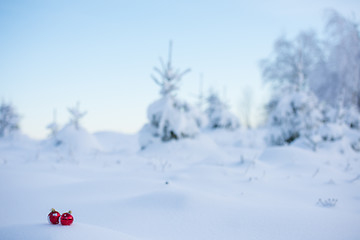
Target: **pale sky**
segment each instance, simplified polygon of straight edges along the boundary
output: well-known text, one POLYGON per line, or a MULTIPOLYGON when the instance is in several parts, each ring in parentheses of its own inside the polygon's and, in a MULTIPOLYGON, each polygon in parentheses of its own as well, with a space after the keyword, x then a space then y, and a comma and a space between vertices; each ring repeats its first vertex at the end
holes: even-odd
POLYGON ((241 101, 244 91, 252 91, 254 110, 251 118, 254 123, 260 120, 261 105, 266 101, 269 94, 263 86, 258 65, 260 59, 267 57, 271 53, 273 42, 281 35, 293 37, 300 31, 312 28, 320 32, 324 23, 324 9, 333 8, 348 17, 355 15, 359 20, 360 12, 360 1, 354 0, 252 1, 164 1, 73 1, 38 0, 32 1, 8 0, 0 0, 0 99, 14 104, 22 117, 20 124, 23 133, 35 138, 44 138, 48 133, 46 126, 52 121, 54 108, 57 112, 57 120, 60 125, 66 124, 70 118, 66 108, 74 106, 80 101, 80 108, 89 112, 81 124, 91 132, 107 130, 128 133, 137 132, 146 121, 146 110, 148 105, 159 98, 159 88, 150 77, 154 66, 159 64, 159 57, 167 58, 168 41, 173 39, 173 65, 181 69, 191 68, 192 72, 184 76, 178 96, 190 102, 196 102, 195 96, 199 93, 199 77, 202 73, 204 94, 210 88, 217 90, 221 95, 225 96, 233 112, 240 116, 241 112, 241 101))

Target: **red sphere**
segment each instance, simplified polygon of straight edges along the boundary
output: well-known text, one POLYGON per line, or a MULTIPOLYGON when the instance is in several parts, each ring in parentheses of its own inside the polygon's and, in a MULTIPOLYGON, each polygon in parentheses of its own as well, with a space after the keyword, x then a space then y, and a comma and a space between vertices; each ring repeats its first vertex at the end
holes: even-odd
POLYGON ((50 213, 48 215, 48 219, 50 223, 55 224, 59 224, 60 213, 58 212, 54 209, 52 209, 50 213))
POLYGON ((62 225, 70 225, 72 224, 74 219, 72 215, 71 216, 71 211, 67 212, 69 213, 63 213, 60 219, 62 225))

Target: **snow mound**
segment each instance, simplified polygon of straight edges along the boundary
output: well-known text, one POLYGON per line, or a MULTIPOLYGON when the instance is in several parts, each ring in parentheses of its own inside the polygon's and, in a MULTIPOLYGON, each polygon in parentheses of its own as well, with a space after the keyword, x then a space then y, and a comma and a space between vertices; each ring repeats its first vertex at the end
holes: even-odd
POLYGON ((332 123, 328 123, 320 127, 319 132, 319 133, 322 138, 323 139, 329 141, 334 141, 338 140, 342 138, 344 134, 344 128, 345 126, 337 124, 332 123))
POLYGON ((280 168, 287 171, 302 171, 302 172, 316 168, 319 164, 319 156, 315 152, 300 148, 291 146, 285 147, 272 147, 265 149, 259 158, 260 161, 276 168, 280 168))
POLYGON ((21 163, 28 162, 36 156, 36 152, 39 147, 39 141, 31 139, 27 136, 18 131, 12 134, 0 139, 0 165, 4 164, 15 163, 21 163))
POLYGON ((101 145, 104 151, 122 151, 129 150, 136 151, 139 149, 138 142, 138 136, 136 135, 132 135, 120 133, 104 131, 102 132, 98 132, 94 134, 94 135, 98 141, 101 145))
POLYGON ((151 165, 156 165, 156 168, 171 168, 173 169, 187 167, 194 164, 207 165, 222 165, 227 162, 233 162, 239 159, 239 156, 223 151, 221 147, 209 136, 204 134, 192 139, 184 139, 181 141, 175 141, 163 143, 159 142, 153 144, 140 153, 142 157, 148 158, 151 165))
POLYGON ((90 152, 96 150, 103 150, 102 146, 100 144, 97 139, 83 128, 79 127, 77 130, 73 124, 69 124, 59 131, 57 135, 58 147, 63 150, 67 151, 76 152, 90 152))
POLYGON ((45 224, 21 225, 17 225, 8 227, 4 227, 0 228, 0 239, 5 240, 31 239, 42 240, 65 240, 63 239, 72 240, 77 240, 81 239, 92 240, 104 239, 111 240, 136 240, 134 238, 113 230, 92 225, 83 224, 77 223, 72 224, 74 225, 68 226, 45 224))
POLYGON ((16 131, 10 135, 0 138, 0 145, 4 145, 2 146, 9 145, 15 145, 24 148, 32 148, 39 142, 36 140, 32 139, 26 135, 20 132, 21 131, 16 131))

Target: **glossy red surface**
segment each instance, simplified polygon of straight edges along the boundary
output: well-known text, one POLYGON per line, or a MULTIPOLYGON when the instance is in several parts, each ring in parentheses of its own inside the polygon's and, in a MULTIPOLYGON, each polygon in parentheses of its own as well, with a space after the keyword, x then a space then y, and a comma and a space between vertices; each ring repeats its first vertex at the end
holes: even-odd
POLYGON ((51 224, 59 224, 60 213, 54 210, 52 210, 48 215, 48 219, 51 224))
POLYGON ((74 219, 72 215, 69 213, 64 213, 63 215, 62 213, 60 220, 62 225, 70 225, 72 224, 74 219))

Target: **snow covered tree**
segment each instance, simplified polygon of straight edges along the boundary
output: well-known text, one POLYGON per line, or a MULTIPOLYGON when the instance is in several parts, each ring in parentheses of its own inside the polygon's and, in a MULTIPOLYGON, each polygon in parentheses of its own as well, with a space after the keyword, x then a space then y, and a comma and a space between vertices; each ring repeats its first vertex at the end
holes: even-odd
POLYGON ((51 130, 50 131, 50 132, 49 136, 55 138, 56 138, 56 136, 59 130, 59 126, 54 120, 53 122, 47 125, 47 129, 51 130))
POLYGON ((165 64, 161 57, 160 59, 161 67, 162 68, 154 67, 154 71, 160 76, 158 77, 153 76, 155 75, 151 75, 152 78, 155 82, 157 84, 161 87, 160 94, 165 97, 171 95, 176 90, 178 90, 178 86, 177 86, 181 79, 186 73, 190 72, 190 69, 184 70, 186 71, 181 71, 178 69, 175 70, 172 65, 172 43, 170 40, 169 47, 169 54, 167 63, 165 64))
POLYGON ((261 61, 262 74, 263 78, 266 82, 271 82, 276 87, 282 87, 286 85, 290 85, 294 87, 303 89, 307 87, 310 74, 317 64, 322 61, 323 55, 316 34, 312 31, 300 33, 295 39, 291 41, 286 39, 285 37, 281 37, 275 42, 273 55, 268 58, 261 61))
POLYGON ((160 90, 161 98, 153 103, 148 107, 147 114, 149 123, 144 126, 140 132, 139 139, 141 147, 143 148, 152 143, 158 141, 169 141, 173 139, 177 140, 183 138, 194 137, 199 132, 199 128, 203 125, 204 121, 201 112, 197 110, 197 108, 187 103, 176 98, 175 93, 178 88, 178 84, 183 76, 191 70, 188 69, 184 71, 174 70, 171 59, 172 49, 172 44, 170 41, 169 50, 169 58, 166 64, 161 60, 161 69, 156 67, 153 69, 160 77, 158 78, 151 76, 155 83, 159 85, 161 89, 160 90))
POLYGON ((326 57, 325 61, 317 66, 311 77, 315 81, 311 81, 311 87, 320 99, 330 104, 335 108, 338 103, 338 98, 342 95, 344 106, 355 105, 359 111, 360 109, 360 32, 357 23, 345 18, 335 11, 329 11, 327 21, 326 28, 327 38, 326 36, 325 47, 326 57))
POLYGON ((68 110, 71 116, 71 117, 70 121, 72 125, 73 124, 76 130, 79 130, 80 125, 79 124, 80 119, 84 117, 87 113, 88 112, 82 112, 81 113, 79 104, 78 102, 76 106, 72 108, 68 108, 68 110))
POLYGON ((19 128, 19 123, 20 117, 16 111, 13 105, 9 103, 2 102, 0 106, 0 138, 5 137, 18 130, 19 128))
POLYGON ((193 137, 199 131, 198 124, 187 105, 180 101, 174 98, 168 96, 160 99, 151 104, 148 108, 148 116, 150 128, 152 129, 152 136, 159 138, 163 141, 168 141, 173 139, 177 139, 189 137, 193 137))
POLYGON ((217 94, 213 92, 211 92, 207 98, 207 108, 205 112, 207 113, 209 121, 209 127, 214 129, 217 128, 223 128, 227 129, 232 130, 239 128, 240 124, 238 118, 233 114, 229 111, 229 108, 227 104, 223 102, 217 94))
MULTIPOLYGON (((332 10, 327 13, 327 22, 325 30, 327 34, 324 46, 324 51, 326 56, 322 62, 317 65, 310 76, 310 88, 314 91, 318 98, 327 104, 325 115, 326 124, 334 129, 342 129, 344 124, 351 128, 359 129, 360 105, 360 33, 358 24, 340 15, 337 11, 332 10)), ((340 139, 333 136, 326 139, 340 139)), ((336 136, 341 131, 334 131, 336 136)))
POLYGON ((271 145, 281 145, 288 144, 300 137, 304 137, 311 141, 312 137, 317 134, 317 130, 322 124, 322 116, 318 101, 316 97, 311 91, 297 90, 284 91, 282 95, 277 99, 275 104, 270 112, 268 120, 269 134, 268 140, 271 145))
POLYGON ((345 18, 335 11, 329 11, 326 27, 326 40, 320 42, 313 32, 301 33, 292 42, 281 37, 274 45, 274 56, 261 62, 262 74, 265 81, 273 83, 274 91, 273 97, 267 107, 269 118, 268 124, 271 126, 270 143, 279 144, 289 143, 299 137, 304 136, 310 140, 312 136, 315 138, 320 136, 324 141, 335 141, 343 138, 350 129, 359 129, 360 123, 360 34, 358 26, 355 22, 345 18))
POLYGON ((275 43, 274 48, 274 55, 268 59, 261 61, 263 79, 267 82, 271 82, 273 87, 273 96, 267 106, 268 114, 268 125, 270 129, 269 140, 270 144, 280 145, 287 144, 302 136, 310 139, 315 132, 314 130, 319 126, 322 120, 321 110, 317 108, 318 102, 316 96, 309 90, 309 77, 313 70, 319 63, 323 61, 323 54, 318 40, 315 33, 311 31, 301 33, 292 41, 288 40, 283 37, 279 38, 275 43))
POLYGON ((101 145, 93 134, 89 133, 86 129, 82 127, 80 123, 80 119, 86 115, 86 112, 80 111, 79 102, 75 107, 71 108, 67 108, 70 114, 70 121, 66 124, 57 132, 58 126, 55 120, 55 115, 54 118, 54 122, 49 125, 49 127, 53 132, 55 134, 54 139, 49 139, 49 143, 60 153, 61 158, 77 161, 75 156, 79 153, 84 154, 93 153, 98 151, 102 151, 103 149, 101 145))
POLYGON ((350 106, 349 108, 345 110, 344 119, 345 123, 351 128, 360 130, 360 114, 358 110, 355 106, 350 106))
POLYGON ((49 125, 48 123, 47 129, 51 130, 50 131, 49 137, 53 139, 55 141, 55 145, 60 145, 62 141, 58 140, 58 133, 60 128, 59 125, 56 120, 56 111, 54 110, 53 116, 53 120, 49 125))

